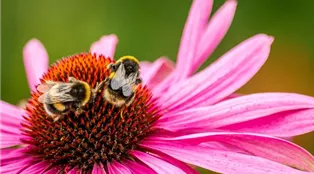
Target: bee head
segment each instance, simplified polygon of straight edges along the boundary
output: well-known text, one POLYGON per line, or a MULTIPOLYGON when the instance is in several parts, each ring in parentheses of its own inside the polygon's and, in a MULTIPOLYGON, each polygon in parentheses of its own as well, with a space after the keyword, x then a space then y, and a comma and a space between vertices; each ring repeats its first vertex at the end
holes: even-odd
POLYGON ((139 65, 135 62, 131 60, 125 60, 123 63, 126 73, 126 75, 128 75, 132 73, 140 71, 139 70, 139 65))
POLYGON ((80 83, 75 83, 72 87, 71 92, 70 90, 70 95, 74 97, 78 100, 82 100, 86 98, 86 88, 84 84, 80 83))
POLYGON ((138 72, 140 68, 139 66, 139 62, 135 57, 131 56, 125 56, 121 57, 117 62, 117 65, 123 65, 126 72, 127 77, 130 73, 138 72))

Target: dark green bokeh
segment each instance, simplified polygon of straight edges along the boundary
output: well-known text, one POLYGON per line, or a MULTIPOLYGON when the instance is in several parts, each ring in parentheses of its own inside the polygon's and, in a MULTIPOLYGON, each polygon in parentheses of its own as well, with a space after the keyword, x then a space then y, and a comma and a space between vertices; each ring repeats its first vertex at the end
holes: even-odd
MULTIPOLYGON (((43 42, 48 51, 51 63, 61 57, 88 50, 91 43, 103 35, 113 33, 117 34, 120 40, 117 50, 117 56, 128 54, 134 55, 143 60, 153 60, 160 56, 165 55, 175 59, 180 39, 181 33, 191 2, 187 1, 183 3, 179 0, 173 1, 147 1, 143 0, 133 1, 111 1, 107 0, 89 1, 77 1, 71 0, 67 1, 13 0, 2 0, 2 17, 2 98, 8 102, 17 103, 20 99, 29 97, 22 59, 22 49, 26 42, 32 38, 38 38, 43 42)), ((300 2, 283 0, 279 1, 266 0, 260 1, 240 0, 234 22, 227 36, 214 55, 216 57, 236 44, 254 34, 262 32, 275 36, 276 40, 274 45, 294 44, 302 47, 312 55, 313 51, 309 49, 314 45, 314 37, 312 33, 314 26, 314 15, 311 9, 314 5, 314 1, 309 0, 300 2)), ((214 10, 219 7, 224 1, 215 1, 214 10)))
MULTIPOLYGON (((57 0, 53 1, 31 0, 1 0, 2 43, 1 82, 1 99, 16 105, 22 99, 28 98, 29 94, 22 57, 22 50, 26 42, 32 38, 38 38, 47 48, 51 64, 61 57, 88 50, 92 42, 99 39, 102 35, 114 33, 118 35, 119 39, 116 55, 118 57, 126 54, 135 56, 142 60, 154 60, 160 56, 168 56, 174 60, 176 55, 183 27, 192 1, 170 0, 149 1, 145 0, 129 1, 111 1, 107 0, 79 1, 71 0, 65 1, 57 0)), ((313 11, 314 1, 310 0, 297 1, 291 0, 264 0, 260 1, 254 0, 239 0, 236 15, 230 30, 222 43, 212 57, 209 62, 213 60, 243 40, 257 33, 266 33, 274 36, 275 40, 270 59, 254 79, 239 91, 245 93, 271 91, 279 91, 296 92, 314 96, 313 84, 314 62, 313 58, 314 34, 314 15, 313 11)), ((313 152, 313 135, 309 135, 298 138, 297 142, 313 152)), ((214 5, 214 11, 225 1, 217 0, 214 5)))

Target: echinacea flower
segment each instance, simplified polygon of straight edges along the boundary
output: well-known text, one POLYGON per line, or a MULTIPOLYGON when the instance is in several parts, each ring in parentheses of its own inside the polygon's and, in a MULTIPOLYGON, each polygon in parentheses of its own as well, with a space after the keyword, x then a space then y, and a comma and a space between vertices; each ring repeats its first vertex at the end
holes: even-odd
POLYGON ((1 173, 91 173, 96 174, 113 173, 197 173, 185 163, 188 163, 222 173, 306 173, 314 172, 314 157, 302 148, 288 141, 276 137, 289 137, 299 135, 314 130, 314 98, 302 95, 285 93, 264 93, 240 96, 231 95, 239 88, 247 82, 259 69, 267 59, 273 38, 263 34, 256 35, 231 50, 214 63, 197 74, 193 74, 217 46, 230 26, 236 7, 236 1, 227 1, 212 18, 208 24, 207 22, 212 4, 210 0, 194 0, 183 34, 176 65, 165 58, 158 59, 153 63, 141 62, 141 75, 145 84, 137 89, 134 102, 127 108, 117 108, 108 103, 98 94, 92 103, 85 105, 81 114, 70 112, 63 118, 56 122, 44 111, 42 104, 38 102, 39 93, 35 87, 46 80, 65 81, 71 76, 88 83, 92 88, 109 75, 107 65, 113 61, 117 37, 113 35, 103 37, 90 48, 92 53, 84 53, 70 56, 59 61, 48 69, 48 55, 39 40, 31 40, 24 49, 24 62, 27 76, 32 95, 25 110, 16 107, 1 101, 1 173), (119 116, 123 113, 123 119, 119 116))

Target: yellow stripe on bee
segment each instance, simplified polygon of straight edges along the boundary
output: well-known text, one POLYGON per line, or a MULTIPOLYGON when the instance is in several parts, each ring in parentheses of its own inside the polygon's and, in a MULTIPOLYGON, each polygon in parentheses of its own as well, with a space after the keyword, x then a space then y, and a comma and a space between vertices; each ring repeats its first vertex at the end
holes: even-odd
POLYGON ((82 102, 82 105, 85 105, 90 99, 91 95, 91 91, 90 87, 88 83, 82 81, 83 85, 84 83, 85 93, 86 97, 85 98, 82 102))
POLYGON ((112 72, 111 74, 110 72, 109 79, 112 79, 114 77, 115 73, 116 72, 112 72))
POLYGON ((119 58, 116 63, 121 62, 127 59, 128 59, 135 61, 138 65, 139 63, 138 59, 133 56, 124 56, 120 58, 119 58))
POLYGON ((66 108, 64 104, 60 103, 54 103, 53 106, 59 111, 64 111, 66 108))

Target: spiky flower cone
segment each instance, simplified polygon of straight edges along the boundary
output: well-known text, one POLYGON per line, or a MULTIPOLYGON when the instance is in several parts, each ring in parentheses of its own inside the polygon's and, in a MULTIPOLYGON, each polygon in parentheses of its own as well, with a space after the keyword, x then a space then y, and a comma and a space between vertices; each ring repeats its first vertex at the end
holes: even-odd
MULTIPOLYGON (((22 140, 26 144, 30 145, 25 152, 42 159, 50 161, 53 165, 64 166, 70 168, 78 166, 84 171, 90 171, 95 163, 102 163, 105 165, 107 161, 129 159, 128 151, 138 148, 137 143, 149 133, 153 131, 152 126, 158 117, 158 109, 152 99, 150 91, 143 86, 139 86, 136 91, 134 103, 127 107, 116 107, 105 100, 102 96, 102 91, 98 91, 95 98, 82 108, 83 112, 77 115, 74 110, 66 113, 63 118, 55 122, 45 111, 42 103, 39 103, 38 98, 41 94, 40 92, 34 92, 28 103, 27 109, 27 114, 23 123, 24 128, 23 132, 28 136, 22 140)), ((107 65, 112 62, 109 58, 84 53, 62 59, 51 67, 41 80, 42 84, 47 80, 66 82, 70 76, 74 77, 79 80, 87 82, 94 89, 97 83, 101 82, 109 76, 107 65)))

